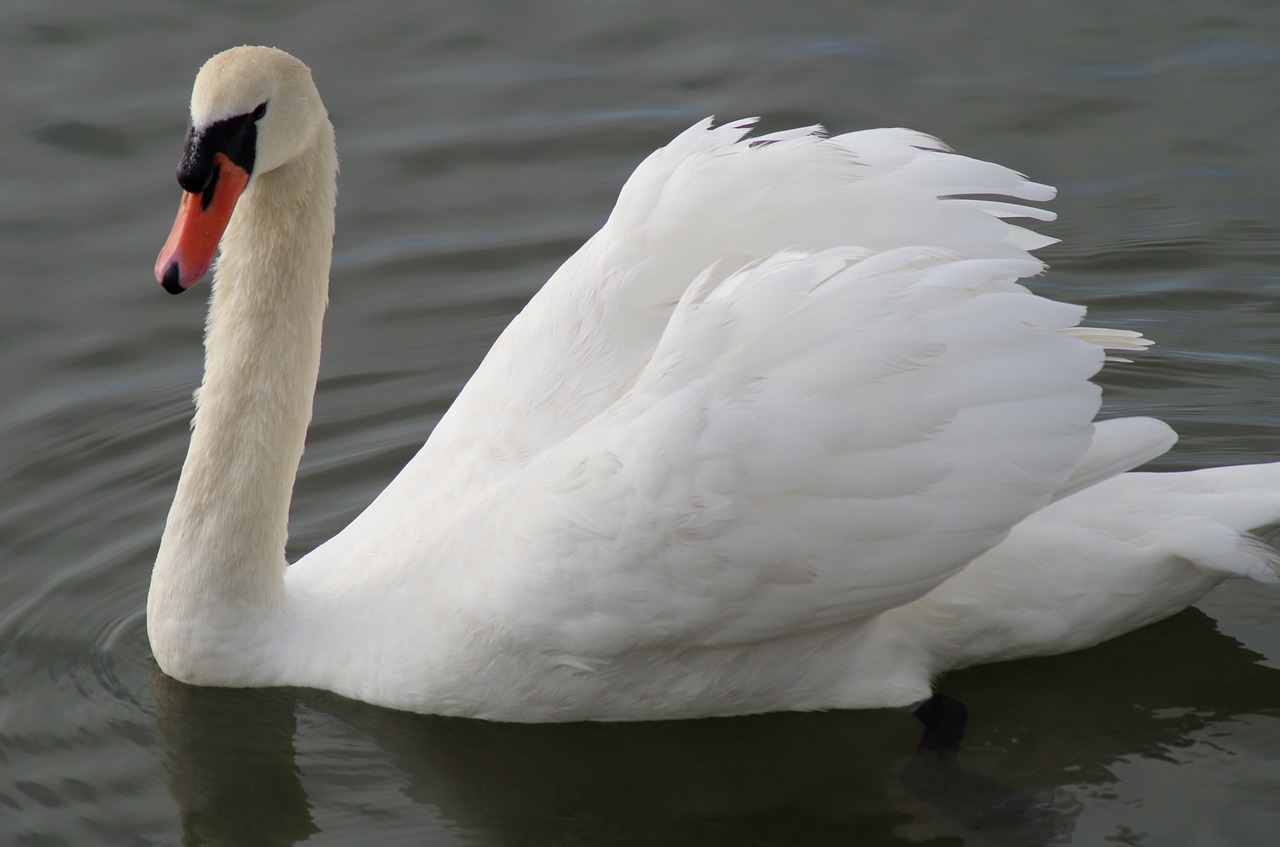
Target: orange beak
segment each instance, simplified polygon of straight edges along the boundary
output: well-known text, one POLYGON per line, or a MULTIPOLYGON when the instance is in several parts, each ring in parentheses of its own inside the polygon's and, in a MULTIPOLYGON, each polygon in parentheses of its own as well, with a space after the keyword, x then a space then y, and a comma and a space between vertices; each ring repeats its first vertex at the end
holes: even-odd
POLYGON ((201 193, 184 192, 173 228, 158 257, 155 267, 156 280, 171 294, 180 293, 198 282, 207 271, 239 197, 247 185, 249 174, 221 152, 213 155, 213 176, 208 185, 201 193))

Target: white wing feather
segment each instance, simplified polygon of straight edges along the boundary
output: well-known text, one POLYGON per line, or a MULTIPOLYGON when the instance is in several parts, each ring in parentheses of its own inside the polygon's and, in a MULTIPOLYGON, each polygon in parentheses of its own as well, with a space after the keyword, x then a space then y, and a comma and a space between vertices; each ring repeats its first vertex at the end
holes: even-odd
POLYGON ((1094 434, 1088 451, 1082 458, 1062 488, 1055 492, 1054 499, 1058 500, 1110 478, 1134 469, 1170 450, 1178 438, 1176 433, 1164 422, 1151 418, 1136 417, 1116 419, 1095 423, 1094 434))
POLYGON ((1099 397, 1089 378, 1102 364, 1103 350, 1061 332, 1075 324, 1083 310, 1033 296, 1015 281, 1040 269, 1028 259, 965 259, 933 249, 904 248, 866 258, 850 250, 782 254, 729 276, 707 273, 688 291, 635 387, 594 420, 496 489, 488 504, 493 546, 485 555, 497 615, 518 638, 560 648, 572 656, 596 659, 669 643, 689 648, 749 643, 870 616, 917 598, 1001 540, 1011 526, 1049 501, 1088 448, 1099 397))
POLYGON ((815 127, 744 140, 751 120, 714 127, 698 123, 650 156, 628 181, 608 222, 560 269, 509 326, 414 460, 349 528, 297 564, 295 578, 325 581, 325 562, 363 562, 360 579, 373 581, 395 562, 415 560, 467 588, 477 620, 500 620, 518 642, 561 646, 567 661, 606 657, 644 645, 741 643, 868 616, 920 596, 1002 538, 1012 524, 1050 500, 1087 448, 1099 392, 1087 380, 1103 363, 1099 345, 1069 335, 1084 310, 1033 296, 1016 281, 1043 268, 1026 250, 1052 242, 1003 220, 1014 215, 1051 220, 1050 213, 989 197, 1048 200, 1054 191, 1001 166, 958 156, 930 136, 903 129, 874 130, 827 138, 815 127), (466 561, 449 562, 452 527, 466 527, 466 561), (381 527, 416 525, 422 530, 388 537, 381 527))
POLYGON ((1050 221, 1052 213, 1016 204, 949 198, 965 194, 998 195, 1038 201, 1052 198, 1054 191, 1004 167, 955 155, 933 137, 905 129, 879 129, 826 138, 816 126, 744 140, 753 119, 712 127, 709 118, 683 132, 665 147, 651 154, 628 180, 607 223, 551 279, 509 325, 421 451, 384 493, 388 502, 414 496, 432 515, 457 506, 568 437, 633 386, 681 297, 700 274, 714 264, 728 271, 784 250, 853 247, 869 253, 922 244, 973 258, 1028 258, 1026 251, 1053 241, 1001 220, 1016 214, 1050 221))

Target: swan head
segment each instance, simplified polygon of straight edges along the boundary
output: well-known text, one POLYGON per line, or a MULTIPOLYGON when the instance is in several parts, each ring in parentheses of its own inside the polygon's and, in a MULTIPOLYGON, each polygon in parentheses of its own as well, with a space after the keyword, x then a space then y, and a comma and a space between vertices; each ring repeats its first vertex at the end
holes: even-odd
POLYGON ((190 107, 190 125, 177 175, 183 194, 177 219, 155 265, 156 278, 167 291, 177 294, 195 284, 205 274, 238 200, 255 176, 263 175, 297 158, 313 144, 327 116, 307 66, 289 54, 276 48, 244 46, 229 49, 210 58, 196 76, 190 107))

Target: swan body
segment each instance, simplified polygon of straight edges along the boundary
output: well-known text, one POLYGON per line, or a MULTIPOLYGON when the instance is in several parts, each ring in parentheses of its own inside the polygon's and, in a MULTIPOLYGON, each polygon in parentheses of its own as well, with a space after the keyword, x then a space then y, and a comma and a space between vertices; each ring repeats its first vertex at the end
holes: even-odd
POLYGON ((1171 446, 1172 432, 1150 418, 1095 423, 1105 348, 1142 349, 1137 333, 1079 327, 1083 309, 1035 296, 1018 281, 1043 270, 1029 251, 1051 242, 1006 220, 1052 216, 1021 201, 1049 200, 1053 190, 907 130, 877 130, 826 138, 812 127, 747 139, 750 122, 695 125, 639 165, 605 226, 562 267, 508 327, 416 457, 348 528, 291 566, 284 559, 288 507, 314 395, 332 240, 337 162, 332 129, 305 65, 277 49, 241 47, 213 56, 196 78, 187 145, 179 172, 184 202, 155 272, 174 294, 202 276, 221 237, 193 435, 154 569, 148 604, 148 635, 161 668, 188 683, 230 686, 300 685, 412 711, 523 721, 679 718, 767 711, 911 705, 928 697, 933 676, 955 666, 1081 648, 1181 610, 1229 574, 1275 579, 1277 555, 1248 533, 1280 519, 1280 465, 1173 474, 1125 473, 1171 446))

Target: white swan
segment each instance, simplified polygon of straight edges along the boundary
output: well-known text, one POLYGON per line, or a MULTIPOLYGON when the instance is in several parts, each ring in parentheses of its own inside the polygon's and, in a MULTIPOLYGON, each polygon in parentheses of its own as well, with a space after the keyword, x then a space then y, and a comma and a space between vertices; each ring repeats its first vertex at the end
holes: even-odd
POLYGON ((1046 200, 1053 192, 999 166, 962 157, 910 130, 879 130, 826 138, 811 128, 744 140, 751 122, 691 127, 637 168, 604 228, 567 262, 510 325, 418 455, 350 527, 288 568, 284 557, 287 511, 314 395, 334 222, 336 159, 332 129, 306 66, 279 50, 243 46, 214 56, 197 75, 179 180, 186 193, 156 277, 175 294, 198 281, 222 238, 206 336, 206 368, 191 443, 153 572, 147 626, 156 660, 167 673, 191 683, 230 686, 305 685, 400 709, 507 720, 650 719, 829 708, 909 705, 929 697, 932 675, 964 664, 1080 648, 1180 610, 1230 572, 1272 579, 1278 558, 1246 531, 1280 519, 1280 467, 1268 465, 1180 474, 1123 474, 1173 443, 1166 426, 1147 418, 1092 424, 1100 394, 1090 382, 1108 347, 1142 348, 1137 334, 1076 327, 1084 310, 1034 296, 1016 281, 1042 270, 1027 251, 1049 241, 1003 219, 1051 217, 1037 208, 958 195, 1046 200))

